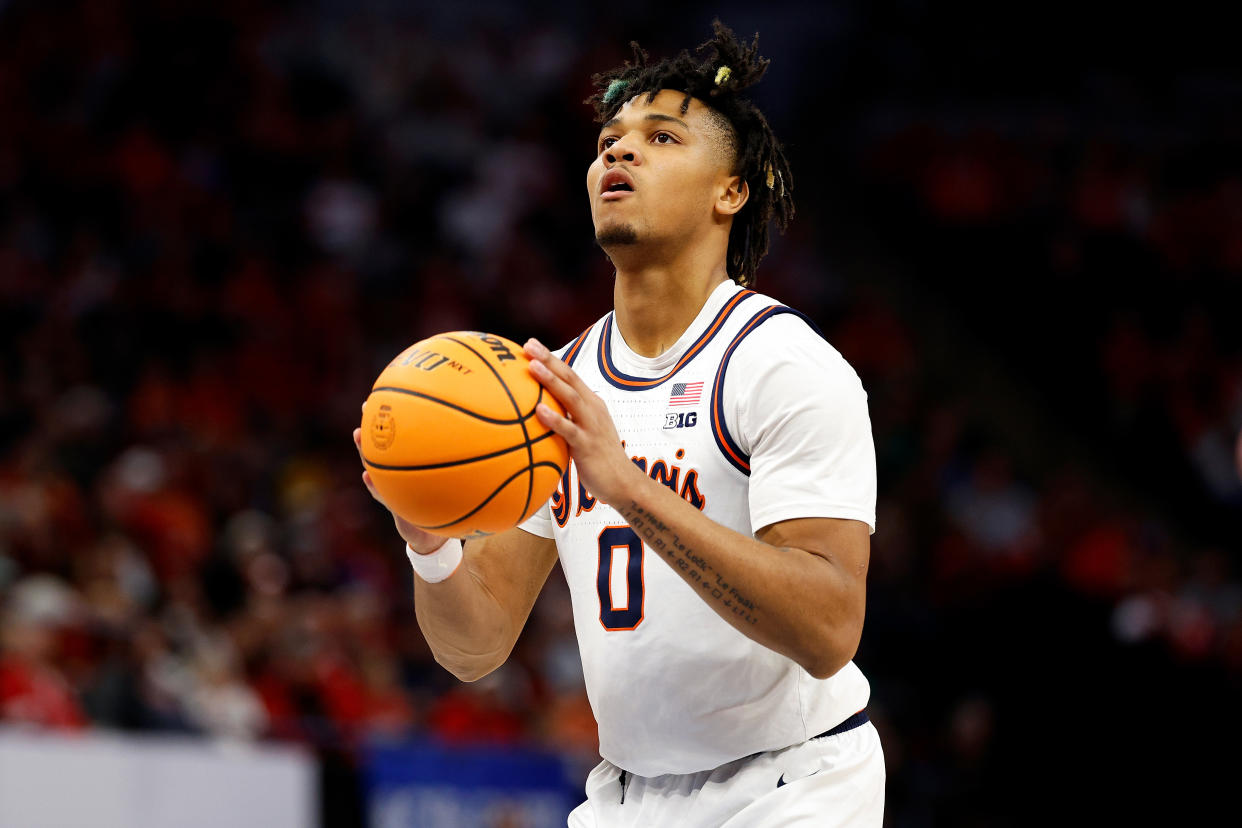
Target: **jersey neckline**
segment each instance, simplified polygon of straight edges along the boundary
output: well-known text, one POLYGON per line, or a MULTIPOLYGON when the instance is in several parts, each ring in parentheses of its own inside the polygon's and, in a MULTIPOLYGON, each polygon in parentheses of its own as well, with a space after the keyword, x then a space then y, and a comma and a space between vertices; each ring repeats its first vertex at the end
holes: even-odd
POLYGON ((634 352, 625 342, 615 323, 615 311, 609 313, 603 320, 597 350, 598 367, 603 378, 614 386, 626 390, 646 390, 664 383, 694 359, 722 328, 724 322, 741 303, 756 292, 744 289, 729 280, 722 283, 713 290, 691 324, 672 347, 656 357, 644 357, 634 352), (622 366, 638 374, 630 374, 622 370, 622 366))

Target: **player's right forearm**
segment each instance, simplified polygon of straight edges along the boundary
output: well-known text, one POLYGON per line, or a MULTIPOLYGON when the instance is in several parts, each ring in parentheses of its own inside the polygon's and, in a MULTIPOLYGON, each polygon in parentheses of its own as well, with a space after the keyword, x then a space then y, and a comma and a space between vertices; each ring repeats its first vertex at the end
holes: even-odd
POLYGON ((437 662, 462 681, 474 681, 487 675, 501 665, 508 656, 517 637, 513 634, 509 615, 469 563, 478 542, 467 543, 464 560, 452 576, 438 583, 429 583, 414 575, 414 600, 417 620, 437 662))

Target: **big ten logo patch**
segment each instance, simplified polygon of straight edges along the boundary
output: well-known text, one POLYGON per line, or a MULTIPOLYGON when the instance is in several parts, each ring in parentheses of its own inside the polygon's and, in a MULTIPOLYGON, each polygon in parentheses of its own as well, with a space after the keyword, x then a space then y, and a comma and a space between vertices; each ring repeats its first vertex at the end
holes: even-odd
POLYGON ((666 414, 663 428, 666 430, 692 427, 697 424, 697 412, 672 412, 666 414))
POLYGON ((371 421, 371 442, 378 450, 385 450, 390 447, 395 439, 396 424, 390 405, 381 405, 371 421))

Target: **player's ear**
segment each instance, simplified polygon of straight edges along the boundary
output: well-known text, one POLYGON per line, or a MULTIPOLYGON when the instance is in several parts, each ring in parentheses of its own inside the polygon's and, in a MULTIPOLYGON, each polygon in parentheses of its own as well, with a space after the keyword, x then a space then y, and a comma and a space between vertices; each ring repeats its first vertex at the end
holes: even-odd
POLYGON ((725 186, 718 197, 716 204, 717 211, 723 215, 734 215, 742 209, 748 199, 749 193, 747 182, 741 176, 730 176, 724 181, 725 186))

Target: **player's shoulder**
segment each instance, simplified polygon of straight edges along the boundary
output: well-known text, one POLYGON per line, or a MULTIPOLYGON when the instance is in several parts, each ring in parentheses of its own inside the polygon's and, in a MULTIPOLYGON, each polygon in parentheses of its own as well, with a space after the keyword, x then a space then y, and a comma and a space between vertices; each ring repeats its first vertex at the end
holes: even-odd
POLYGON ((751 300, 756 310, 748 324, 742 328, 744 336, 739 339, 732 361, 744 366, 770 369, 782 365, 796 365, 813 374, 834 373, 857 376, 843 355, 836 349, 812 319, 800 311, 766 295, 758 294, 751 300))
POLYGON ((825 429, 839 434, 845 421, 860 421, 865 417, 867 394, 857 373, 840 352, 825 338, 813 319, 766 296, 769 301, 756 304, 756 310, 742 329, 745 335, 725 357, 713 397, 712 423, 721 434, 722 445, 736 448, 740 456, 749 456, 765 434, 788 433, 789 426, 808 434, 825 429))

